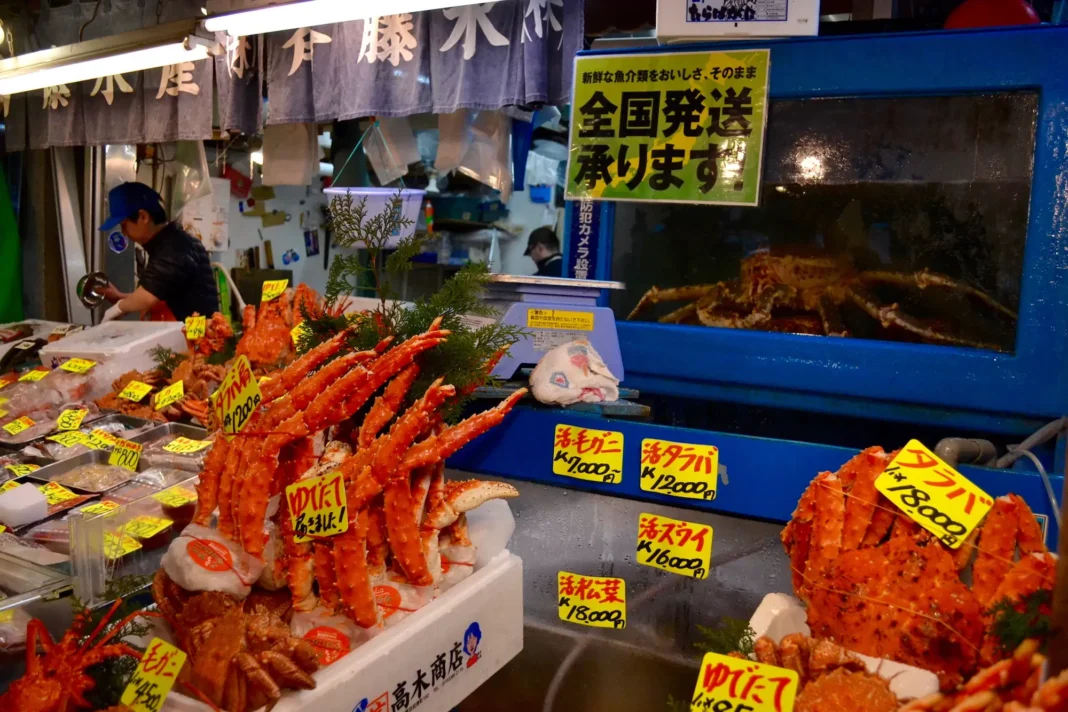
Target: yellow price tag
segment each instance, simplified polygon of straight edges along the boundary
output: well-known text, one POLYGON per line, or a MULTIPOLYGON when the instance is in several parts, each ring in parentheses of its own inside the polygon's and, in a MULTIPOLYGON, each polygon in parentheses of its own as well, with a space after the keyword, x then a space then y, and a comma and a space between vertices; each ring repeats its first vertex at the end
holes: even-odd
POLYGON ((12 479, 0 484, 0 494, 4 493, 12 489, 14 489, 25 483, 20 482, 14 479, 12 479))
POLYGON ((185 318, 185 329, 186 339, 191 341, 200 339, 204 337, 206 333, 206 316, 196 316, 185 318))
POLYGON ((294 532, 294 541, 298 543, 310 541, 314 538, 331 536, 345 532, 348 528, 346 489, 343 475, 339 470, 321 476, 300 480, 286 487, 286 494, 290 517, 294 532))
POLYGON ((159 712, 174 684, 186 660, 186 654, 179 649, 155 637, 149 644, 121 697, 120 702, 135 712, 159 712))
POLYGON ((113 448, 118 440, 118 438, 110 433, 99 429, 93 429, 89 434, 88 440, 86 443, 87 446, 98 450, 104 450, 113 448))
POLYGON ((268 280, 264 281, 262 286, 261 303, 272 301, 278 297, 284 292, 288 285, 289 279, 282 279, 278 280, 268 280))
POLYGON ((643 512, 640 516, 637 541, 636 560, 641 564, 696 579, 706 579, 709 573, 714 529, 708 525, 687 522, 643 512))
POLYGON ((297 346, 302 334, 310 331, 305 321, 302 321, 291 329, 291 338, 294 346, 297 346))
POLYGON ((626 608, 625 581, 620 578, 592 577, 561 571, 558 574, 558 614, 560 619, 567 622, 594 627, 622 629, 626 627, 626 608))
POLYGON ((957 549, 982 520, 993 505, 993 499, 973 483, 942 460, 918 440, 912 439, 898 454, 875 482, 876 489, 883 494, 914 521, 931 533, 952 549, 957 549))
POLYGON ((222 422, 224 433, 239 433, 247 423, 263 398, 257 381, 253 376, 252 369, 246 356, 241 355, 226 375, 222 383, 212 396, 213 406, 217 415, 217 422, 222 422))
POLYGON ((81 425, 84 419, 88 414, 88 409, 69 409, 61 412, 57 420, 57 425, 56 429, 62 431, 77 430, 81 425))
POLYGON ((128 554, 141 549, 142 545, 135 539, 128 535, 124 534, 120 535, 114 532, 105 532, 104 547, 104 552, 107 559, 112 560, 117 560, 128 554))
POLYGON ((528 308, 527 317, 527 328, 578 331, 594 331, 594 314, 590 312, 537 308, 528 308))
POLYGON ((145 515, 141 515, 128 522, 125 526, 124 531, 131 536, 140 540, 148 539, 171 527, 173 522, 169 520, 145 515))
POLYGON ((165 506, 174 507, 179 507, 197 501, 197 495, 194 491, 181 487, 173 487, 162 492, 153 495, 151 496, 165 506))
POLYGON ((90 360, 78 358, 71 358, 60 366, 61 369, 72 373, 83 374, 87 372, 96 365, 96 362, 90 360))
POLYGON ((67 501, 78 498, 79 496, 56 482, 50 482, 38 487, 39 491, 44 495, 49 506, 52 506, 67 501))
POLYGON ((21 382, 35 382, 39 381, 49 374, 50 370, 44 367, 37 367, 22 374, 18 379, 21 382))
POLYGON ((623 453, 623 434, 619 432, 598 430, 567 425, 557 424, 555 431, 553 458, 553 470, 554 474, 590 481, 618 484, 622 481, 623 453))
POLYGON ((67 431, 46 437, 48 440, 56 442, 64 447, 68 448, 77 445, 86 444, 88 441, 88 436, 78 431, 67 431))
POLYGON ((17 477, 25 476, 41 468, 37 465, 31 464, 14 464, 12 465, 5 465, 5 468, 11 472, 17 477))
POLYGON ((143 447, 141 444, 132 442, 124 439, 118 439, 108 461, 110 465, 122 467, 136 473, 136 469, 143 447))
POLYGON ((158 411, 184 398, 184 381, 180 380, 175 383, 163 389, 157 394, 155 402, 155 409, 158 411))
POLYGON ((152 390, 152 386, 142 382, 136 381, 130 381, 117 397, 129 400, 133 402, 139 402, 152 390))
POLYGON ((641 490, 681 498, 701 499, 710 501, 716 498, 718 478, 718 447, 706 445, 698 445, 651 439, 642 439, 640 484, 641 490))
POLYGON ((183 454, 195 453, 208 447, 212 444, 210 441, 194 440, 179 436, 162 448, 164 450, 172 453, 183 454))
POLYGON ((799 685, 799 679, 796 671, 756 662, 746 658, 737 658, 708 652, 703 659, 694 693, 691 700, 691 710, 719 710, 763 712, 792 712, 799 685))
POLYGON ((3 426, 3 430, 13 436, 17 435, 36 424, 33 420, 26 416, 23 416, 3 426))
POLYGON ((86 506, 78 510, 84 513, 97 515, 109 513, 121 507, 118 503, 108 500, 104 500, 86 506))

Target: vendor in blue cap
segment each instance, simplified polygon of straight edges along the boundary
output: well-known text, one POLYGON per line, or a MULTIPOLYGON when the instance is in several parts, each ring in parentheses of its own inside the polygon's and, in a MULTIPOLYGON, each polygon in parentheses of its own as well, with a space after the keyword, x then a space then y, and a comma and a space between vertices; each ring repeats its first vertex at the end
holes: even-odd
POLYGON ((105 312, 104 321, 120 318, 124 314, 149 312, 164 302, 176 319, 181 321, 196 312, 207 317, 219 310, 218 292, 207 251, 200 242, 167 218, 161 195, 142 183, 126 182, 111 190, 108 196, 109 218, 99 229, 109 233, 119 227, 123 235, 142 247, 149 256, 148 266, 140 273, 140 284, 133 293, 125 294, 109 283, 103 296, 114 305, 105 312))

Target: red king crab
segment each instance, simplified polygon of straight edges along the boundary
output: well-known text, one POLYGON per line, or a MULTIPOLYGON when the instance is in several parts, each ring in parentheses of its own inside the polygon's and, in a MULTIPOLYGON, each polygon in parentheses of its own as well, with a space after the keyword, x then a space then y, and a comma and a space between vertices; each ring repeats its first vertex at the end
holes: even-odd
POLYGON ((924 289, 932 287, 952 290, 968 297, 1015 324, 1016 314, 983 292, 945 276, 924 270, 913 273, 886 271, 857 271, 848 259, 828 256, 806 256, 760 251, 741 260, 741 277, 726 282, 661 289, 655 286, 649 289, 627 317, 633 320, 653 304, 684 300, 690 303, 660 318, 663 323, 699 323, 707 326, 850 336, 838 311, 843 304, 852 303, 885 328, 895 327, 911 333, 927 342, 1000 350, 1001 347, 953 335, 937 329, 902 311, 897 304, 882 304, 867 290, 881 284, 924 289), (793 316, 779 316, 782 311, 793 316))
POLYGON ((1047 552, 1033 514, 1020 497, 1011 494, 997 499, 982 525, 954 552, 913 522, 875 489, 875 481, 895 455, 875 446, 862 452, 833 473, 822 473, 807 487, 781 537, 792 565, 794 590, 808 606, 808 622, 814 635, 829 638, 857 653, 887 658, 936 672, 944 689, 952 687, 977 669, 977 665, 995 660, 997 643, 990 633, 989 607, 1006 599, 1011 603, 1038 589, 1053 589, 1056 557, 1047 552), (960 574, 971 564, 973 587, 964 585, 960 574))

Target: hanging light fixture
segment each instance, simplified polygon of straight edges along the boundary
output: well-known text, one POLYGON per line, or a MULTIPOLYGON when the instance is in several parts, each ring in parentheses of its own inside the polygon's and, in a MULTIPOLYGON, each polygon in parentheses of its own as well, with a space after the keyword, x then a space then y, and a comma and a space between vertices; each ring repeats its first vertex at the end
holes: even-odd
POLYGON ((203 20, 204 29, 213 32, 226 32, 235 36, 245 36, 381 16, 458 7, 476 4, 481 0, 303 0, 298 2, 293 2, 211 16, 203 20))
POLYGON ((196 20, 189 20, 158 25, 135 31, 21 55, 0 61, 0 96, 181 63, 206 59, 216 42, 195 36, 196 20))

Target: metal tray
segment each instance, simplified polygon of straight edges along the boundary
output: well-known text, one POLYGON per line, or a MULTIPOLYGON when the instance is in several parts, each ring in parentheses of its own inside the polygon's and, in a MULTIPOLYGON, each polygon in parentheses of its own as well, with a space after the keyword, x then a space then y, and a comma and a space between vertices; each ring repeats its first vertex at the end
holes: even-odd
MULTIPOLYGON (((111 452, 102 450, 95 450, 47 465, 27 475, 24 479, 45 482, 53 481, 58 477, 80 466, 90 464, 107 464, 111 452)), ((115 488, 97 491, 63 485, 72 491, 94 494, 100 494, 115 488)), ((126 480, 114 487, 120 486, 130 480, 126 480)), ((138 472, 142 469, 139 463, 138 472)), ((130 473, 132 478, 135 473, 130 473)))
POLYGON ((161 437, 169 435, 182 436, 192 439, 201 440, 206 438, 208 434, 207 430, 202 427, 189 424, 169 422, 159 425, 141 434, 129 439, 133 442, 140 443, 146 443, 161 437))
MULTIPOLYGON (((117 413, 112 413, 91 421, 85 421, 84 426, 92 425, 92 429, 108 423, 120 423, 132 429, 141 427, 153 421, 117 413)), ((77 459, 80 455, 64 460, 55 460, 49 457, 29 456, 24 456, 24 461, 29 464, 33 464, 43 467, 66 462, 77 459)), ((19 446, 20 449, 39 442, 49 436, 45 436, 19 446)), ((139 442, 136 438, 141 436, 136 436, 130 441, 139 442)), ((142 434, 152 433, 153 428, 142 434)), ((160 424, 161 428, 165 424, 160 424)))
POLYGON ((4 585, 0 586, 0 593, 6 594, 7 598, 0 598, 0 611, 16 608, 33 601, 51 596, 71 586, 71 577, 47 567, 32 563, 5 552, 0 552, 0 569, 3 573, 4 585))

